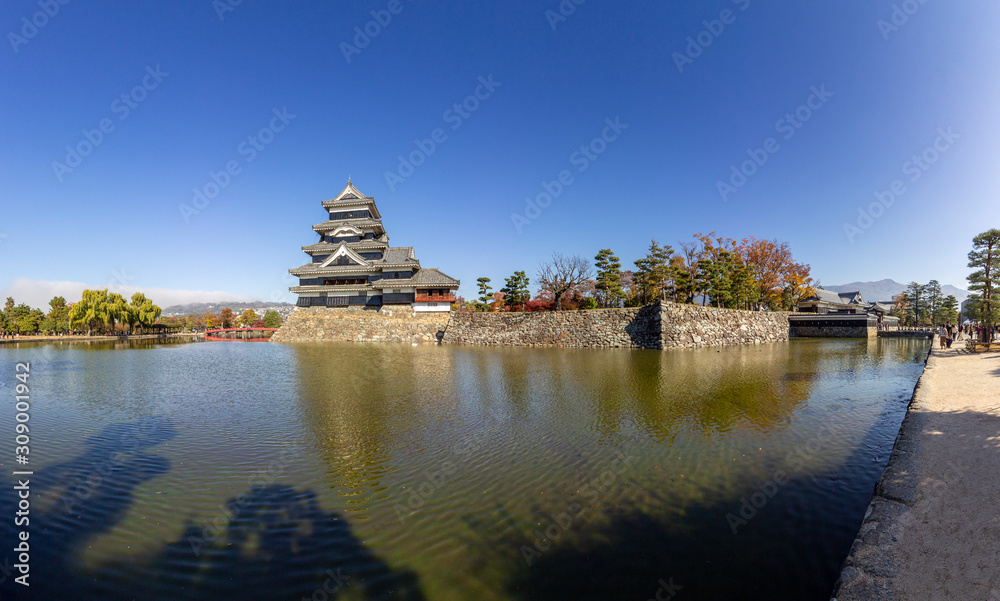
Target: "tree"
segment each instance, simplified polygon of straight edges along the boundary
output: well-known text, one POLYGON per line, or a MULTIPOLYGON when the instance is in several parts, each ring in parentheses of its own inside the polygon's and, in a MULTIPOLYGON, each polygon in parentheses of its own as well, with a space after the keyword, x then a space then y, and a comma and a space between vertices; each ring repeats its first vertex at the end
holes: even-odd
POLYGON ((231 328, 234 321, 234 315, 233 311, 229 308, 224 308, 219 316, 222 329, 223 328, 231 328))
POLYGON ((81 326, 86 328, 88 336, 92 334, 94 329, 102 323, 107 324, 112 318, 113 311, 110 307, 108 289, 94 290, 85 289, 82 293, 80 301, 71 308, 69 316, 71 327, 81 326))
POLYGON ((910 282, 905 292, 906 303, 910 310, 911 322, 913 326, 919 326, 929 321, 930 317, 927 313, 925 302, 925 287, 915 282, 910 282))
POLYGON ((928 318, 930 323, 935 324, 946 323, 939 320, 939 312, 943 299, 939 282, 936 280, 932 280, 923 286, 924 301, 927 311, 928 318))
POLYGON ((137 292, 131 296, 131 302, 128 306, 126 320, 129 325, 130 334, 137 323, 144 328, 152 325, 161 314, 161 309, 156 305, 142 293, 137 292))
POLYGON ((479 298, 476 306, 479 311, 486 311, 488 306, 492 299, 492 294, 489 292, 493 289, 489 285, 491 279, 487 277, 481 277, 477 279, 477 283, 479 290, 479 298))
POLYGON ((889 312, 889 315, 900 319, 900 324, 906 326, 910 324, 909 302, 905 292, 898 295, 893 298, 893 305, 889 312))
POLYGON ((936 323, 945 324, 958 324, 958 316, 959 305, 957 298, 953 295, 949 295, 942 300, 935 317, 936 323))
POLYGON ((565 295, 589 278, 591 269, 589 262, 578 255, 566 256, 559 253, 554 253, 550 261, 541 265, 538 274, 540 290, 545 290, 551 294, 554 302, 556 311, 562 310, 562 303, 565 295))
MULTIPOLYGON (((213 329, 218 325, 219 321, 217 317, 213 313, 205 312, 199 320, 196 321, 195 327, 202 327, 208 329, 213 329)), ((223 328, 230 327, 226 325, 222 325, 223 328)))
POLYGON ((760 240, 749 236, 733 246, 744 264, 752 269, 753 276, 760 296, 759 303, 773 310, 790 308, 788 303, 814 294, 809 265, 795 262, 787 243, 770 240, 760 240))
POLYGON ((128 303, 120 293, 110 293, 108 296, 108 306, 105 321, 112 335, 115 333, 115 326, 116 322, 124 322, 128 319, 129 313, 128 303))
POLYGON ((40 325, 44 315, 40 310, 34 309, 23 303, 13 306, 7 313, 8 326, 15 332, 22 334, 30 334, 38 331, 40 325))
POLYGON ((11 297, 7 297, 4 308, 4 313, 9 315, 15 306, 15 300, 11 297))
POLYGON ((519 305, 523 312, 524 306, 530 298, 530 292, 528 288, 530 282, 524 271, 515 271, 514 275, 505 279, 505 285, 500 291, 503 295, 503 302, 509 309, 519 305))
POLYGON ((247 308, 240 316, 237 321, 238 325, 245 327, 251 327, 258 318, 256 312, 252 309, 247 308))
POLYGON ((670 245, 660 246, 654 238, 651 243, 646 256, 634 262, 637 269, 635 275, 639 284, 639 292, 643 304, 659 299, 665 300, 668 293, 672 294, 674 287, 674 276, 671 258, 674 252, 670 245))
POLYGON ((262 320, 263 322, 263 327, 268 328, 280 328, 282 321, 280 314, 274 310, 269 310, 265 312, 262 320))
POLYGON ((615 256, 611 249, 601 249, 595 258, 597 273, 595 287, 600 306, 607 307, 618 307, 625 294, 622 285, 622 276, 620 258, 615 256))
POLYGON ((1000 321, 1000 272, 1000 230, 994 228, 980 234, 973 239, 973 249, 968 256, 969 262, 967 266, 975 270, 967 278, 970 283, 969 289, 974 292, 971 305, 973 316, 983 325, 984 341, 990 340, 989 333, 994 325, 1000 321))
POLYGON ((46 331, 58 333, 66 332, 69 328, 69 309, 63 296, 55 296, 49 302, 50 310, 48 314, 48 318, 52 323, 46 322, 45 327, 50 329, 46 331))

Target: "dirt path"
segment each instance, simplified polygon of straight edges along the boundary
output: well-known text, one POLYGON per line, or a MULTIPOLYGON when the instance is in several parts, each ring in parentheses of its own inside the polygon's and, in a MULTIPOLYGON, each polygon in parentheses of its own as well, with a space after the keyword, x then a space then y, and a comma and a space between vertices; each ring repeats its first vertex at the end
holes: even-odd
POLYGON ((847 562, 835 598, 839 601, 888 599, 901 600, 975 600, 1000 601, 1000 353, 966 353, 963 342, 956 342, 951 349, 941 349, 936 344, 916 392, 885 474, 877 487, 867 516, 847 562))

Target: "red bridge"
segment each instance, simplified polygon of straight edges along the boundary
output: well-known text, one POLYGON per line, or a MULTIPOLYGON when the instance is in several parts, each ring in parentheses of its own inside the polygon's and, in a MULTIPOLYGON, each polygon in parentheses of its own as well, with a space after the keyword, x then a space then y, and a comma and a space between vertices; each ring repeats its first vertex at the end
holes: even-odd
POLYGON ((268 341, 277 328, 262 328, 237 328, 215 329, 204 332, 204 339, 211 341, 268 341))

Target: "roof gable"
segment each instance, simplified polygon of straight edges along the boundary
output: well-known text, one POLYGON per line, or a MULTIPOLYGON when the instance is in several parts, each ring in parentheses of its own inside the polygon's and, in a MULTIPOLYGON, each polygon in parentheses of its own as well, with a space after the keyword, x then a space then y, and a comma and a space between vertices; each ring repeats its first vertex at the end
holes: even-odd
POLYGON ((325 261, 319 265, 320 268, 327 267, 334 263, 338 258, 347 256, 352 261, 360 265, 367 265, 368 261, 366 260, 350 248, 342 241, 337 247, 337 248, 325 261))

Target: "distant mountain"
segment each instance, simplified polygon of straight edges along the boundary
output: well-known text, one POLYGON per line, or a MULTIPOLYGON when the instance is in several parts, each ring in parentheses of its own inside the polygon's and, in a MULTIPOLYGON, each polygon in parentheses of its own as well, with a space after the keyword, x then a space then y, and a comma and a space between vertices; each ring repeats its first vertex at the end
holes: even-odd
MULTIPOLYGON (((824 289, 836 292, 845 292, 860 291, 864 299, 869 302, 880 301, 888 301, 906 290, 907 286, 890 279, 886 279, 874 282, 855 282, 843 285, 829 286, 823 285, 824 289)), ((960 304, 968 298, 969 291, 949 285, 941 285, 943 296, 954 295, 960 304)))
POLYGON ((195 303, 179 305, 175 305, 163 308, 162 313, 165 315, 188 315, 192 313, 199 315, 207 312, 217 314, 223 309, 228 307, 238 314, 243 311, 249 308, 255 310, 269 308, 293 307, 293 304, 284 302, 244 301, 235 301, 231 302, 207 303, 195 303))

